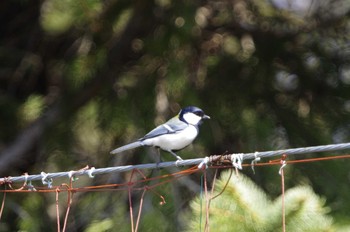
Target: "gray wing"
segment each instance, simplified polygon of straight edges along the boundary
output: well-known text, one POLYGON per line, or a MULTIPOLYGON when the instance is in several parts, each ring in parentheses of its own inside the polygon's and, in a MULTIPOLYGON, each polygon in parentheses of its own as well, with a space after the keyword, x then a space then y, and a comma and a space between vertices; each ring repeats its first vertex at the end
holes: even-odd
POLYGON ((179 120, 178 117, 174 117, 167 122, 157 127, 145 135, 143 138, 142 138, 138 140, 142 141, 146 139, 156 137, 165 134, 169 134, 176 133, 184 129, 188 126, 186 123, 179 120))

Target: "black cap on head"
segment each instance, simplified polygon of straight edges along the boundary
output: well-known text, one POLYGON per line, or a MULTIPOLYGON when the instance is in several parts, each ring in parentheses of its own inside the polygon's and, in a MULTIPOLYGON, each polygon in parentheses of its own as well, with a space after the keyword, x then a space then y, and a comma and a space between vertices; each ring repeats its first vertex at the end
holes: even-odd
POLYGON ((180 111, 179 115, 180 119, 184 117, 182 116, 187 113, 191 113, 195 114, 203 119, 210 119, 210 117, 209 116, 205 114, 203 110, 195 106, 188 106, 184 108, 180 111))

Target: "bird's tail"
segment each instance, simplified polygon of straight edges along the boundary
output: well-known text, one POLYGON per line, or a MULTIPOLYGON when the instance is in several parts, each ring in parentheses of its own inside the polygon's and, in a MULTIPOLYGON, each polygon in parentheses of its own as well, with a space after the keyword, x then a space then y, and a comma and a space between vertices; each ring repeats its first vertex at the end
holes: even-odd
POLYGON ((132 143, 131 143, 115 149, 109 153, 111 154, 115 154, 120 153, 127 150, 133 149, 144 145, 143 144, 141 141, 137 141, 132 143))

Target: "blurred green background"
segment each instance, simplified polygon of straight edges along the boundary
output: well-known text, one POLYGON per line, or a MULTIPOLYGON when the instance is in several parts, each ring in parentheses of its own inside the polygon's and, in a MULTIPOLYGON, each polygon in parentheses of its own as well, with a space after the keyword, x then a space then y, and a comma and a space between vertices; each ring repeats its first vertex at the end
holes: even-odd
MULTIPOLYGON (((37 173, 76 170, 86 166, 103 167, 154 162, 156 156, 153 148, 141 148, 115 156, 109 155, 109 151, 142 136, 157 125, 172 117, 184 106, 195 105, 203 109, 212 119, 203 124, 200 135, 191 147, 178 153, 185 159, 229 152, 249 152, 348 142, 350 134, 350 2, 346 0, 220 0, 187 1, 155 0, 45 0, 39 1, 13 0, 0 2, 0 126, 0 177, 37 173)), ((349 182, 349 165, 347 161, 335 161, 290 165, 286 169, 286 188, 307 185, 324 200, 334 224, 342 225, 349 220, 350 205, 349 182)), ((75 194, 67 231, 130 231, 127 192, 98 192, 75 194)), ((171 183, 157 190, 167 198, 167 205, 159 206, 159 200, 150 193, 146 197, 140 231, 180 231, 187 228, 190 203, 200 192, 200 176, 194 175, 177 182, 171 183)), ((0 231, 56 231, 56 222, 54 194, 8 194, 0 225, 0 231)), ((255 176, 249 168, 242 170, 273 199, 281 194, 278 167, 256 168, 255 176)), ((129 176, 125 173, 80 180, 76 183, 82 186, 112 183, 125 183, 129 176)), ((149 177, 172 171, 162 170, 156 173, 146 172, 149 177)), ((300 156, 296 158, 334 155, 334 153, 300 156)), ((171 155, 163 153, 162 160, 174 160, 171 155)), ((135 200, 141 196, 135 191, 135 200)), ((62 208, 66 205, 62 196, 62 208)))

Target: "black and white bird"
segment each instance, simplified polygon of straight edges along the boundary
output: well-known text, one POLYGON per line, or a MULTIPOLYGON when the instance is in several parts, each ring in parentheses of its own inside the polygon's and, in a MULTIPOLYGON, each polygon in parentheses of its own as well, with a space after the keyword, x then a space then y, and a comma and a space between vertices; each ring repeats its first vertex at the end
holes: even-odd
POLYGON ((179 114, 174 117, 165 123, 157 127, 148 133, 143 137, 134 142, 115 149, 109 153, 115 154, 142 146, 151 146, 159 148, 170 153, 175 156, 179 160, 183 159, 174 152, 184 148, 191 144, 197 136, 199 132, 199 127, 205 119, 210 119, 210 117, 203 112, 200 108, 193 106, 189 106, 182 109, 179 114))

